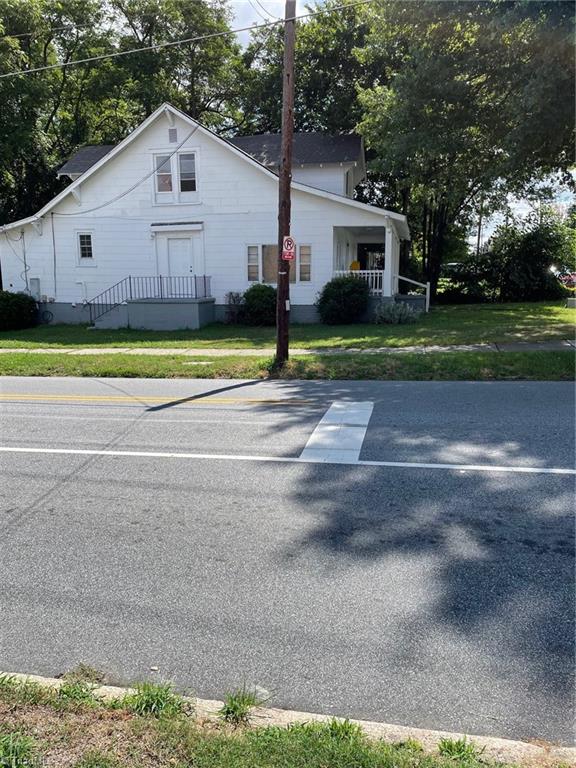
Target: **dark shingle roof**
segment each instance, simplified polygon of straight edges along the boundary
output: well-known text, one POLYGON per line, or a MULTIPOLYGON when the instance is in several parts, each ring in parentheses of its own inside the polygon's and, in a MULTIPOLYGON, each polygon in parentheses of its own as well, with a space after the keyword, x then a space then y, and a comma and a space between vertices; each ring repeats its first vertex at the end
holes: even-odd
MULTIPOLYGON (((360 136, 354 134, 340 135, 335 136, 318 133, 294 133, 293 160, 294 165, 303 164, 353 162, 360 159, 362 148, 360 136)), ((261 163, 267 166, 278 166, 280 159, 281 134, 261 134, 259 135, 237 137, 229 139, 230 143, 252 156, 261 163)))
POLYGON ((65 164, 58 170, 58 174, 66 175, 75 174, 82 174, 113 149, 115 145, 89 145, 81 148, 73 155, 69 158, 65 164))
MULTIPOLYGON (((325 163, 353 162, 360 159, 362 148, 360 136, 353 134, 335 136, 318 133, 294 133, 293 160, 294 165, 325 163)), ((235 137, 228 140, 232 144, 247 153, 266 166, 273 167, 279 165, 281 134, 261 134, 252 136, 235 137)), ((82 174, 113 149, 115 145, 90 145, 80 148, 58 171, 58 175, 82 174)))

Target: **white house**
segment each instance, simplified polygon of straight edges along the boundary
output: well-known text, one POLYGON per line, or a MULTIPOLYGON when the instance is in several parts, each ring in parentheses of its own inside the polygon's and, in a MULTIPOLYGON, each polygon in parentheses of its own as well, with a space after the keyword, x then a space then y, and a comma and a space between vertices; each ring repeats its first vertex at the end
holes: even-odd
MULTIPOLYGON (((116 147, 84 147, 59 170, 72 182, 34 216, 0 227, 0 259, 5 290, 29 292, 45 304, 44 318, 56 322, 93 322, 97 325, 168 328, 191 327, 225 317, 228 293, 245 291, 255 281, 275 283, 277 244, 277 213, 279 136, 269 134, 225 140, 169 104, 162 105, 116 147)), ((350 270, 370 283, 372 294, 392 300, 398 290, 399 242, 410 237, 405 216, 352 200, 353 189, 365 176, 362 141, 358 136, 329 137, 318 134, 295 135, 292 193, 292 234, 298 246, 291 272, 291 320, 302 323, 315 319, 314 301, 321 287, 335 275, 350 270)))

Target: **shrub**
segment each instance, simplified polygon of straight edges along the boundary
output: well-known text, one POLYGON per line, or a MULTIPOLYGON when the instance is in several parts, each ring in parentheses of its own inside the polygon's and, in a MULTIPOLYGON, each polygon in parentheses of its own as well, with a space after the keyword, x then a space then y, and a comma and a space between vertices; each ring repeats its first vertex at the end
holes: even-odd
POLYGON ((402 324, 415 323, 422 313, 409 304, 402 302, 382 301, 376 308, 374 315, 374 322, 377 324, 402 324))
POLYGON ((7 291, 0 291, 0 330, 16 330, 35 326, 38 322, 38 312, 36 302, 32 297, 22 293, 14 293, 7 291))
POLYGON ((248 325, 258 326, 275 325, 276 319, 276 298, 277 294, 276 289, 269 285, 258 283, 251 286, 243 295, 243 301, 239 313, 239 317, 240 321, 248 325))
POLYGON ((322 322, 329 324, 343 324, 355 322, 360 319, 367 309, 369 301, 369 287, 366 281, 353 275, 334 278, 325 284, 316 302, 317 308, 322 322))

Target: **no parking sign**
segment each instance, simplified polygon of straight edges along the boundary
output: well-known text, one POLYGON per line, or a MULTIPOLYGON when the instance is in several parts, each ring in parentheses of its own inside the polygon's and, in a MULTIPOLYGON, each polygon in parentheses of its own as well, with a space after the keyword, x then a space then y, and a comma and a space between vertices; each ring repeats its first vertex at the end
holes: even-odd
POLYGON ((295 242, 291 236, 286 236, 283 238, 282 259, 288 261, 292 261, 295 259, 295 255, 296 247, 295 242))

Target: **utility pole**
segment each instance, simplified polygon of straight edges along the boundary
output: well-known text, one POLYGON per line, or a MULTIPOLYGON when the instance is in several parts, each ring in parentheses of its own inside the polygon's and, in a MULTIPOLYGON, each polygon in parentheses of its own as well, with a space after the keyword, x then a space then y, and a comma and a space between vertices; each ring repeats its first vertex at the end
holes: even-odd
POLYGON ((279 174, 278 241, 277 305, 276 310, 277 334, 275 363, 279 367, 288 360, 289 352, 290 284, 290 261, 282 259, 283 243, 284 237, 290 236, 291 204, 292 156, 294 124, 294 61, 296 0, 285 0, 284 48, 283 71, 283 91, 281 151, 279 174))

